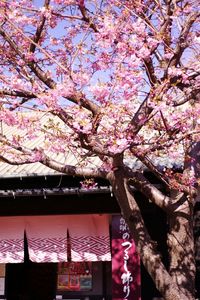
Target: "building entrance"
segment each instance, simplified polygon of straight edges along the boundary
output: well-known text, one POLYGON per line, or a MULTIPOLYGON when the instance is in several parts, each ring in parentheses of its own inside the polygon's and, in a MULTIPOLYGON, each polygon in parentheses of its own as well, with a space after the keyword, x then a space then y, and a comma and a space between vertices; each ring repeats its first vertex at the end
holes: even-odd
POLYGON ((7 300, 49 300, 60 299, 101 300, 103 299, 108 300, 112 300, 111 291, 111 262, 94 262, 83 265, 84 270, 82 269, 81 263, 33 263, 29 261, 21 264, 6 264, 6 278, 5 295, 7 300))
POLYGON ((56 264, 48 263, 44 263, 40 264, 34 263, 28 262, 30 263, 16 264, 7 264, 6 269, 6 299, 9 300, 53 300, 55 296, 56 280, 57 280, 56 275, 57 268, 56 264))

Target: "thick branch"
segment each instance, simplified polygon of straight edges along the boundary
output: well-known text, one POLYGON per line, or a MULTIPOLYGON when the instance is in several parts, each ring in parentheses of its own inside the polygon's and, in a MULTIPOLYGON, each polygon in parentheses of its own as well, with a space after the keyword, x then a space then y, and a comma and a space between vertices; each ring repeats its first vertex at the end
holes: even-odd
MULTIPOLYGON (((45 15, 42 15, 41 18, 40 22, 38 26, 35 34, 33 38, 33 42, 35 42, 31 44, 30 47, 29 51, 32 53, 34 53, 36 48, 36 45, 39 41, 41 37, 44 27, 46 19, 45 15)), ((44 7, 46 10, 49 6, 50 0, 45 0, 44 7)))
POLYGON ((159 88, 155 90, 152 89, 151 91, 144 100, 140 106, 137 111, 134 115, 130 123, 130 124, 132 128, 132 137, 134 138, 136 135, 141 129, 148 121, 150 116, 154 109, 153 106, 149 105, 149 103, 148 103, 151 99, 153 102, 155 98, 157 102, 158 101, 161 101, 164 93, 169 87, 169 85, 164 83, 164 84, 159 86, 159 88))
POLYGON ((0 95, 5 95, 19 97, 33 99, 31 98, 36 98, 37 96, 33 93, 28 91, 22 90, 24 91, 20 90, 21 91, 17 90, 1 89, 0 90, 0 95))
POLYGON ((98 30, 96 26, 92 20, 88 17, 85 6, 83 5, 79 5, 79 8, 82 15, 82 20, 88 24, 89 24, 89 27, 93 29, 94 32, 98 32, 98 30))
POLYGON ((79 136, 82 147, 92 152, 93 153, 102 157, 103 156, 112 157, 115 155, 107 149, 101 142, 98 138, 98 136, 94 135, 88 135, 80 133, 79 132, 79 136))
MULTIPOLYGON (((64 164, 52 159, 47 155, 45 153, 42 149, 38 148, 31 149, 27 147, 20 145, 15 144, 5 136, 2 134, 0 134, 0 143, 1 143, 10 147, 15 150, 16 150, 16 157, 18 156, 19 158, 15 160, 7 158, 6 156, 1 154, 0 158, 5 162, 14 165, 28 164, 29 163, 39 162, 46 166, 59 172, 74 176, 97 177, 101 177, 105 178, 107 174, 106 172, 97 167, 96 168, 88 167, 78 167, 64 164), (19 155, 23 153, 23 156, 19 155)), ((80 159, 81 161, 81 156, 80 159)))
POLYGON ((51 159, 47 156, 44 156, 42 160, 40 162, 44 165, 61 173, 62 173, 73 176, 77 176, 90 177, 88 178, 94 177, 98 177, 105 178, 107 174, 106 173, 106 172, 101 170, 97 168, 85 167, 79 167, 68 165, 61 164, 60 162, 51 159))
MULTIPOLYGON (((37 161, 32 158, 31 156, 27 158, 23 159, 19 159, 13 160, 0 155, 0 160, 11 165, 19 165, 30 164, 38 162, 60 173, 66 174, 67 175, 72 176, 89 177, 87 178, 96 177, 106 178, 106 173, 100 170, 98 170, 98 168, 94 169, 87 167, 89 168, 84 168, 68 165, 63 164, 50 158, 43 153, 43 158, 37 161)), ((29 153, 29 155, 34 155, 35 152, 38 152, 38 150, 30 150, 25 153, 22 150, 23 154, 25 154, 29 153)))
POLYGON ((182 55, 182 54, 187 46, 187 37, 193 24, 200 15, 199 11, 198 13, 191 13, 188 17, 188 18, 183 27, 178 40, 177 43, 174 53, 174 54, 169 64, 169 67, 176 66, 179 62, 182 55))
POLYGON ((138 159, 150 170, 151 170, 156 177, 164 183, 166 188, 169 190, 170 190, 174 189, 174 185, 180 191, 190 195, 192 195, 195 197, 197 192, 196 189, 196 188, 185 185, 179 182, 178 182, 176 178, 170 178, 164 174, 165 173, 159 171, 157 167, 152 163, 150 159, 147 157, 143 155, 137 155, 137 153, 135 149, 134 152, 133 152, 138 159))
POLYGON ((78 167, 70 165, 66 165, 50 158, 49 156, 45 154, 43 150, 37 148, 31 149, 28 148, 20 145, 16 145, 14 144, 8 139, 3 135, 0 135, 0 141, 1 143, 10 147, 15 150, 16 150, 16 160, 7 158, 5 155, 0 155, 0 159, 3 161, 12 165, 19 165, 39 162, 44 165, 58 172, 73 176, 96 177, 101 177, 105 178, 107 174, 106 172, 101 170, 100 168, 83 167, 78 167))
POLYGON ((170 198, 164 194, 157 188, 146 179, 142 174, 143 173, 135 172, 135 176, 130 178, 130 184, 134 186, 137 189, 149 199, 158 206, 164 210, 168 213, 173 211, 172 208, 172 202, 170 198))
MULTIPOLYGON (((146 70, 146 73, 149 79, 150 84, 153 86, 158 82, 158 80, 155 74, 155 72, 152 59, 149 56, 149 58, 142 60, 144 61, 144 65, 146 70)), ((156 49, 153 50, 151 54, 156 50, 156 49)))
POLYGON ((175 101, 174 100, 173 106, 176 106, 174 107, 182 105, 187 102, 191 100, 199 101, 200 97, 200 89, 199 87, 197 88, 191 89, 193 90, 188 93, 186 93, 186 95, 175 101))
POLYGON ((149 116, 153 110, 153 108, 149 106, 147 102, 149 97, 149 94, 140 106, 137 111, 134 115, 131 121, 132 131, 133 136, 134 136, 138 133, 145 123, 149 116))

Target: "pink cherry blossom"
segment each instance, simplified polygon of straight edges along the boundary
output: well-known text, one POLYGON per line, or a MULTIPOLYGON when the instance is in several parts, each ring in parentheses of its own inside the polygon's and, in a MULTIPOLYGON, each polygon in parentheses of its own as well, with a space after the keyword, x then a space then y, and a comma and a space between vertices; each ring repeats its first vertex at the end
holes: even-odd
MULTIPOLYGON (((186 225, 194 217, 191 213, 195 199, 195 193, 199 193, 199 159, 192 150, 198 146, 200 129, 200 106, 199 102, 200 80, 199 16, 197 0, 192 1, 114 0, 106 1, 92 0, 55 0, 47 1, 9 0, 0 2, 0 41, 1 45, 0 54, 0 118, 2 127, 0 137, 2 159, 15 163, 42 162, 60 172, 70 173, 71 166, 75 175, 86 177, 103 177, 111 184, 122 211, 128 211, 129 216, 133 214, 134 198, 132 194, 133 186, 167 213, 169 219, 179 211, 186 225), (158 191, 143 173, 144 166, 155 175, 165 188, 158 191), (176 200, 171 199, 170 190, 183 193, 184 205, 173 206, 176 200), (127 195, 120 191, 119 186, 126 189, 127 195), (55 154, 55 161, 46 153, 55 154), (176 172, 177 164, 181 173, 176 172), (71 154, 73 159, 67 162, 71 154), (138 173, 131 169, 136 167, 138 173), (66 163, 71 164, 68 169, 66 163)), ((162 264, 162 260, 151 245, 145 253, 142 241, 148 246, 147 230, 142 230, 142 239, 136 235, 137 245, 146 266, 165 299, 193 300, 192 292, 186 289, 192 281, 191 270, 195 270, 192 254, 195 250, 191 248, 190 255, 179 254, 176 261, 171 263, 181 267, 173 272, 171 265, 167 270, 162 264), (150 260, 146 253, 152 253, 152 259, 158 264, 147 264, 150 260), (165 273, 169 280, 164 283, 165 273), (161 279, 157 274, 163 274, 161 279), (173 282, 170 287, 167 282, 173 282)), ((188 241, 179 237, 178 245, 184 244, 184 251, 188 246, 188 241)), ((191 228, 187 227, 184 232, 189 232, 190 246, 194 244, 192 239, 191 228)), ((169 250, 169 255, 180 252, 180 248, 169 250)), ((144 223, 141 219, 138 229, 144 223)), ((90 186, 94 187, 93 182, 89 182, 90 186)), ((174 229, 173 233, 180 234, 174 229)), ((132 224, 129 217, 128 222, 132 224)))

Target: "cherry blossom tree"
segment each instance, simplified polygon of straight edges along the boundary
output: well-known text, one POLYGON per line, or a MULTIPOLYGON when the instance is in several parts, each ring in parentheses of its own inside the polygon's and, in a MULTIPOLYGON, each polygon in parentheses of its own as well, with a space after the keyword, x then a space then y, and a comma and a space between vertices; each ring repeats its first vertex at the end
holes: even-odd
POLYGON ((5 135, 2 128, 0 134, 1 150, 0 157, 2 161, 16 165, 38 162, 68 175, 107 179, 119 204, 122 213, 129 226, 142 261, 165 300, 188 300, 195 299, 195 270, 193 224, 193 210, 199 192, 200 114, 200 19, 199 0, 45 0, 41 1, 17 0, 1 0, 0 5, 0 89, 1 101, 0 112, 1 124, 18 129, 19 133, 5 135), (139 191, 152 202, 167 213, 169 228, 167 244, 170 261, 167 268, 163 263, 162 258, 149 234, 134 196, 133 187, 139 191), (162 182, 164 189, 160 190, 148 180, 143 172, 145 166, 162 182), (70 153, 78 160, 75 165, 71 165, 67 158, 70 153), (44 141, 37 147, 30 146, 41 139, 41 134, 44 141), (65 160, 59 160, 61 153, 65 160))

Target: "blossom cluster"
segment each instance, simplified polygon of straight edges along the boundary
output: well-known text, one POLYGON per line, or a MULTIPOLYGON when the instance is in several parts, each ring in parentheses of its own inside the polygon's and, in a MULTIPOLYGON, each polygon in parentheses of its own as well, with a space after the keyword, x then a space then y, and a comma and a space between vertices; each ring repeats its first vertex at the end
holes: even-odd
POLYGON ((48 6, 24 0, 16 1, 9 0, 0 3, 1 17, 0 41, 2 46, 0 53, 1 60, 0 93, 1 97, 0 120, 8 126, 15 126, 22 131, 19 135, 14 133, 11 139, 15 146, 29 140, 37 140, 39 130, 44 133, 45 140, 43 146, 52 151, 65 154, 68 150, 80 153, 99 156, 103 166, 110 167, 109 158, 122 153, 127 153, 132 158, 136 154, 138 160, 146 156, 153 161, 159 158, 167 158, 174 160, 185 152, 189 143, 199 141, 199 116, 200 112, 199 99, 200 78, 199 73, 200 68, 199 57, 200 53, 198 28, 199 24, 199 16, 193 17, 196 12, 195 1, 189 1, 184 9, 178 2, 168 17, 167 3, 155 8, 155 1, 103 1, 52 0, 48 6), (51 115, 65 125, 60 127, 54 121, 44 125, 37 117, 37 121, 23 115, 27 110, 36 116, 38 111, 43 115, 51 115), (189 22, 191 14, 194 19, 193 23, 189 22), (24 117, 19 117, 19 112, 24 117), (108 161, 104 158, 108 155, 108 161))

